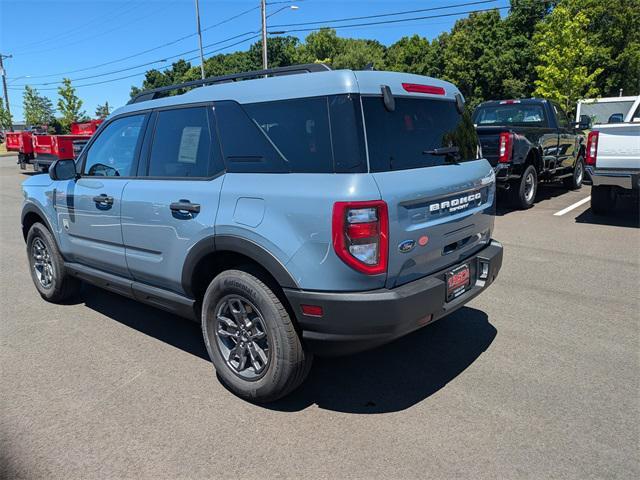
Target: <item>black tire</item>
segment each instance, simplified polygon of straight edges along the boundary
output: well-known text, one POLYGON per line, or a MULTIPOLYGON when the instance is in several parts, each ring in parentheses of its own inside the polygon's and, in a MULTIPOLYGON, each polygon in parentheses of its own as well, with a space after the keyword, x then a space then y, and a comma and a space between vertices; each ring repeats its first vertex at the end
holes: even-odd
POLYGON ((610 186, 593 186, 591 190, 591 209, 594 214, 602 215, 610 213, 615 207, 617 197, 616 197, 614 188, 610 186))
POLYGON ((65 271, 64 262, 54 238, 47 228, 42 223, 34 223, 29 230, 27 237, 27 252, 31 276, 35 286, 42 298, 53 303, 63 302, 76 295, 79 291, 81 284, 77 278, 69 276, 65 271))
POLYGON ((584 162, 582 156, 579 156, 576 162, 572 176, 564 178, 563 181, 564 187, 570 190, 577 190, 581 188, 583 183, 585 170, 584 167, 584 162))
POLYGON ((528 165, 524 170, 521 177, 518 181, 512 183, 509 190, 510 198, 512 205, 520 209, 527 209, 533 206, 536 197, 538 181, 537 177, 537 173, 533 165, 528 165))
POLYGON ((256 276, 243 270, 228 270, 215 277, 204 294, 202 313, 202 329, 207 350, 218 375, 227 388, 237 395, 251 401, 265 403, 279 399, 296 389, 306 378, 312 362, 312 355, 305 351, 288 312, 273 291, 256 276), (237 302, 241 302, 247 314, 244 318, 254 327, 245 330, 247 323, 238 328, 241 322, 232 311, 241 312, 237 302), (266 336, 254 341, 252 337, 258 337, 262 331, 266 336), (258 357, 258 350, 264 354, 265 362, 258 357), (233 320, 236 326, 230 326, 226 319, 233 320), (219 330, 225 330, 225 335, 218 334, 219 330), (251 365, 240 371, 245 364, 251 365), (232 352, 241 352, 242 357, 232 352), (224 316, 224 322, 218 319, 224 316), (258 359, 254 364, 254 357, 258 359))

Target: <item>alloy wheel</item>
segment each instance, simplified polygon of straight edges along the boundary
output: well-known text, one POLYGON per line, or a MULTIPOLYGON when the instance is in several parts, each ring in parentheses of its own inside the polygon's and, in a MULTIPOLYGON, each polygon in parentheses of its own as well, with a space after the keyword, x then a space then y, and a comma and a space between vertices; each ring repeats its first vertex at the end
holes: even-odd
POLYGON ((31 253, 33 263, 33 267, 36 277, 43 288, 48 289, 52 286, 54 279, 54 271, 52 261, 47 247, 43 241, 39 238, 35 238, 32 244, 31 253))
POLYGON ((533 197, 535 188, 535 181, 534 176, 530 171, 525 178, 525 186, 524 193, 525 199, 529 204, 533 199, 533 197))
POLYGON ((222 356, 229 368, 237 375, 246 380, 256 380, 264 375, 270 362, 270 349, 269 340, 262 315, 252 302, 239 295, 229 295, 220 300, 216 309, 215 324, 215 332, 217 345, 222 356))

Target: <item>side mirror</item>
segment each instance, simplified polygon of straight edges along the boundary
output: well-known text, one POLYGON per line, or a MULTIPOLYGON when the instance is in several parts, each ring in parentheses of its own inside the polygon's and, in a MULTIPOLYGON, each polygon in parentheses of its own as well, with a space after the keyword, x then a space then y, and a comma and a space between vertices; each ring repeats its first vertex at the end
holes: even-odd
POLYGON ((55 181, 60 180, 68 180, 73 179, 77 177, 76 165, 74 160, 68 159, 62 160, 57 160, 52 163, 49 168, 49 175, 51 179, 55 181))
POLYGON ((614 123, 622 123, 624 120, 624 115, 621 113, 613 113, 609 118, 607 123, 611 124, 614 123))
POLYGON ((579 129, 584 130, 590 129, 592 125, 590 116, 586 115, 581 115, 578 123, 577 126, 579 129))

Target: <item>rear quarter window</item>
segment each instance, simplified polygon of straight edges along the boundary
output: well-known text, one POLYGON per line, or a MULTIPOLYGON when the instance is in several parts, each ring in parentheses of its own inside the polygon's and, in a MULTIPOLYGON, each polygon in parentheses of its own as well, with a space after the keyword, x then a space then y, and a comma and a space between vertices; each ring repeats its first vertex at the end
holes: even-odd
POLYGON ((235 102, 217 102, 216 107, 216 116, 227 167, 230 172, 281 173, 337 173, 366 171, 366 165, 359 97, 352 95, 339 95, 246 104, 241 105, 235 102))

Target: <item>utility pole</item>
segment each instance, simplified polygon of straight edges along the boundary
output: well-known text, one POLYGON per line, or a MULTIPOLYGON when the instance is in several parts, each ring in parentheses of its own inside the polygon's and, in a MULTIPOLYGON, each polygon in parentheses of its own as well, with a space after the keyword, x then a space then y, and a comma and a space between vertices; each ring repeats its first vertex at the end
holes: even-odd
MULTIPOLYGON (((0 53, 0 73, 2 76, 4 95, 4 99, 5 107, 11 119, 11 114, 10 109, 8 93, 6 78, 6 71, 3 64, 3 58, 12 58, 12 55, 4 55, 0 53)), ((11 120, 10 131, 13 131, 13 123, 11 120)))
POLYGON ((199 5, 199 0, 195 0, 195 5, 197 25, 197 30, 199 45, 200 58, 201 78, 205 79, 204 60, 201 30, 200 22, 199 5))
POLYGON ((266 16, 267 18, 266 11, 266 0, 261 0, 262 27, 262 46, 263 68, 265 71, 268 67, 267 48, 267 29, 266 16))

